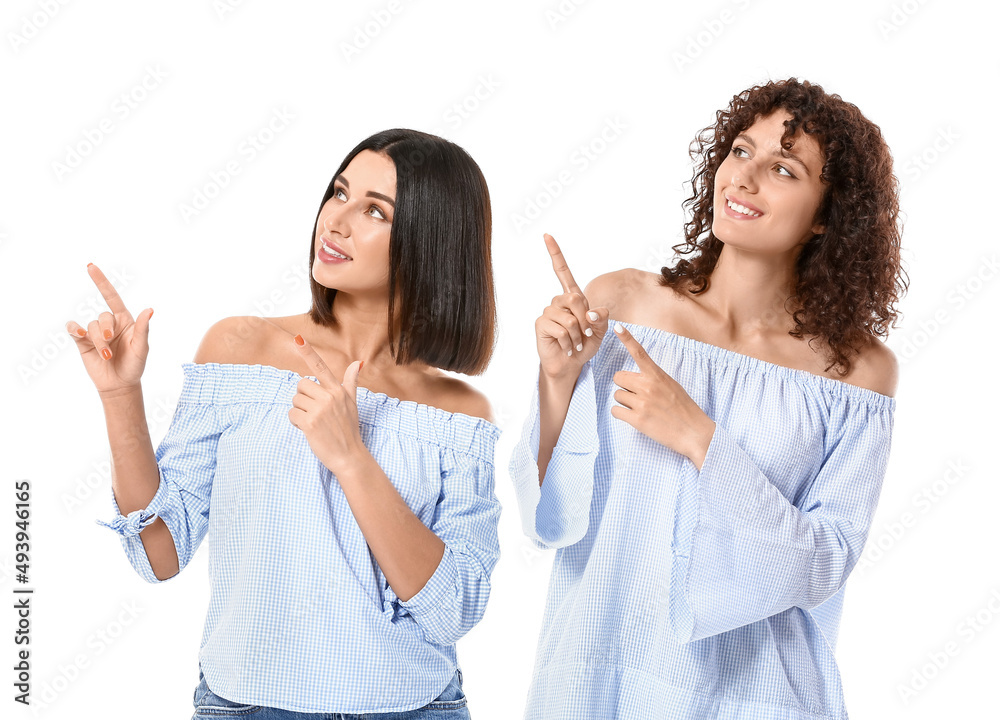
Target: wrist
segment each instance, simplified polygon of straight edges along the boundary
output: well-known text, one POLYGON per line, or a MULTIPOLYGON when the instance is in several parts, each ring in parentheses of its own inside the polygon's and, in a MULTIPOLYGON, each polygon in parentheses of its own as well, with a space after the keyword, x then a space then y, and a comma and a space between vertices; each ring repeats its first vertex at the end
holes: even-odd
POLYGON ((338 458, 336 463, 327 464, 328 469, 335 474, 341 485, 360 482, 371 475, 374 466, 379 467, 366 447, 362 445, 352 452, 338 458))
POLYGON ((689 448, 688 452, 684 453, 692 462, 696 467, 700 471, 707 456, 707 453, 715 433, 716 423, 705 415, 694 430, 689 444, 689 448))

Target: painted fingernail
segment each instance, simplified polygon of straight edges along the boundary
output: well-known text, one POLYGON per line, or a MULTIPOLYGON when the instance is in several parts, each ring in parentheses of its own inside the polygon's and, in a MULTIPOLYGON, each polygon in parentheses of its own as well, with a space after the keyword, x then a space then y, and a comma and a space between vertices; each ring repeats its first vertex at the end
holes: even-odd
POLYGON ((568 356, 572 356, 572 350, 569 350, 567 354, 568 356))
POLYGON ((304 346, 304 340, 301 336, 300 334, 295 334, 294 339, 295 343, 300 346, 304 346))
POLYGON ((87 333, 86 332, 86 331, 81 328, 79 328, 74 332, 80 337, 85 337, 87 333))
POLYGON ((582 352, 583 348, 583 346, 582 344, 578 344, 576 347, 576 349, 578 352, 582 352))
POLYGON ((105 328, 104 333, 104 338, 109 340, 111 339, 113 334, 111 330, 105 328))
POLYGON ((623 326, 619 323, 616 323, 614 327, 615 332, 619 334, 621 334, 624 330, 623 326))
POLYGON ((584 332, 584 334, 588 337, 589 337, 593 336, 593 331, 591 328, 587 328, 584 332))
POLYGON ((150 309, 150 313, 148 318, 147 320, 151 318, 153 314, 154 310, 152 309, 150 309))
POLYGON ((599 319, 599 315, 595 312, 590 310, 587 314, 588 319, 592 321, 596 321, 599 319))
POLYGON ((111 359, 112 355, 111 349, 107 348, 103 348, 101 351, 102 356, 107 360, 111 359))
POLYGON ((363 369, 364 363, 363 359, 360 363, 359 368, 359 374, 362 369, 363 369))
POLYGON ((87 266, 88 268, 94 264, 91 261, 87 266))

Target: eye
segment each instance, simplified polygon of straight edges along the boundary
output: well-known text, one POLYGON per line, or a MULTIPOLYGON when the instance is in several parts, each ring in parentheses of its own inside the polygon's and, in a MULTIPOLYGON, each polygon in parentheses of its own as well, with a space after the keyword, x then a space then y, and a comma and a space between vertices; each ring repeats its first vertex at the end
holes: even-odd
POLYGON ((379 206, 372 204, 368 210, 368 214, 379 219, 383 220, 387 219, 385 214, 379 206))
POLYGON ((338 187, 334 189, 333 197, 343 201, 347 199, 346 191, 342 188, 338 187))
POLYGON ((734 146, 731 151, 736 157, 746 157, 749 155, 746 149, 741 146, 734 146))
POLYGON ((797 177, 786 167, 781 165, 777 165, 776 168, 780 175, 783 170, 785 176, 793 178, 797 177))

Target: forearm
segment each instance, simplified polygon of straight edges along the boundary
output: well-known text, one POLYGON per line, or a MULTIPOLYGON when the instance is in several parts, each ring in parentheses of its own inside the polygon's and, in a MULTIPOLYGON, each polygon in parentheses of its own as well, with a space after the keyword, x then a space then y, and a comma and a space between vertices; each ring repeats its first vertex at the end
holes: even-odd
MULTIPOLYGON (((131 391, 102 398, 111 452, 112 488, 116 502, 122 515, 146 508, 155 495, 159 486, 159 471, 146 422, 141 386, 131 391)), ((170 532, 162 519, 158 518, 139 535, 154 573, 161 580, 176 574, 179 569, 177 554, 170 532)))
POLYGON ((356 520, 378 564, 397 597, 405 602, 418 593, 434 573, 441 561, 446 545, 414 514, 378 464, 370 454, 366 454, 351 469, 343 470, 337 476, 356 520))
POLYGON ((548 377, 543 371, 539 373, 539 443, 537 465, 540 486, 542 483, 549 463, 563 426, 578 377, 554 379, 548 377))

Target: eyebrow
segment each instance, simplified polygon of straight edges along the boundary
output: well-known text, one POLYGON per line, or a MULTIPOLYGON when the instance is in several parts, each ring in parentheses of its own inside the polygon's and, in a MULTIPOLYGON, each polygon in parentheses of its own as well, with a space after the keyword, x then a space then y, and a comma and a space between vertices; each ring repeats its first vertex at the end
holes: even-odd
MULTIPOLYGON (((808 167, 799 156, 782 147, 780 152, 780 156, 796 163, 801 166, 804 171, 807 175, 811 175, 808 167)), ((742 133, 736 137, 736 140, 743 139, 756 150, 757 146, 753 138, 743 133, 742 133)))
MULTIPOLYGON (((370 191, 366 193, 366 197, 372 197, 383 200, 391 205, 395 209, 395 203, 393 198, 374 191, 370 191)), ((335 177, 335 182, 338 181, 342 182, 344 186, 350 189, 350 185, 347 179, 342 174, 335 177)))

